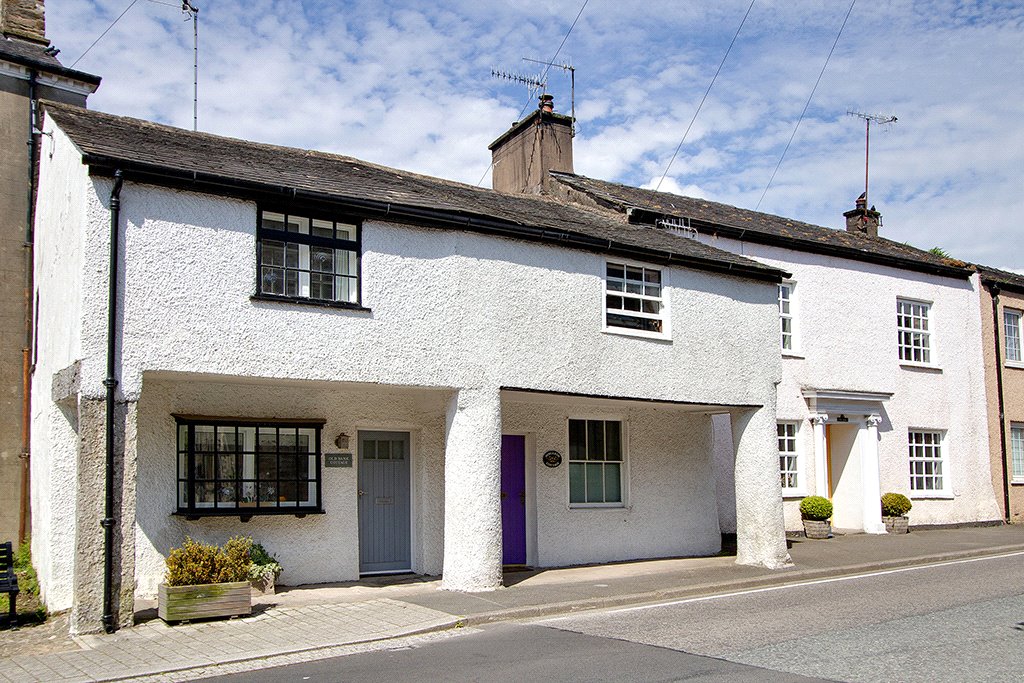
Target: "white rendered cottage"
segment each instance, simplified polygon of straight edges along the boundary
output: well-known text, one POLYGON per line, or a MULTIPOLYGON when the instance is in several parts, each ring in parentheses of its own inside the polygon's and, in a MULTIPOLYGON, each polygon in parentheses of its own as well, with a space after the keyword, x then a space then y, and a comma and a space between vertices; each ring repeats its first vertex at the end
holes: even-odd
MULTIPOLYGON (((912 498, 911 524, 923 526, 1000 520, 990 473, 979 280, 970 266, 878 236, 880 214, 861 197, 855 209, 846 212, 847 230, 836 230, 694 198, 654 192, 565 173, 553 173, 552 191, 575 201, 623 212, 633 223, 659 230, 691 230, 700 241, 774 266, 791 274, 779 287, 777 350, 783 361, 777 400, 779 460, 787 529, 800 529, 799 499, 812 493, 833 499, 835 527, 884 534, 879 501, 881 492, 896 491, 912 498)), ((720 480, 725 482, 732 460, 725 438, 720 438, 720 480)), ((720 496, 725 520, 732 502, 724 495, 720 496)), ((727 433, 728 421, 722 417, 719 424, 727 433)))
POLYGON ((500 586, 503 564, 554 566, 654 557, 716 554, 721 543, 714 459, 713 414, 732 417, 738 562, 775 567, 787 564, 776 450, 777 289, 784 272, 680 236, 629 225, 619 214, 541 198, 495 192, 316 152, 268 146, 47 104, 36 229, 37 337, 33 392, 33 552, 48 607, 72 610, 74 631, 130 622, 134 600, 154 596, 168 549, 190 536, 216 542, 244 532, 281 557, 287 585, 350 580, 366 573, 404 571, 443 576, 443 588, 480 592, 500 586))

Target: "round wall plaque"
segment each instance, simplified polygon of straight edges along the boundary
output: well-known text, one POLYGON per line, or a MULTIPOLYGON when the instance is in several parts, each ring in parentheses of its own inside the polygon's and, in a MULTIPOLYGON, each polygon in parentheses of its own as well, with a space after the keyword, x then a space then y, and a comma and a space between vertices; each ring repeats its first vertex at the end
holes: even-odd
POLYGON ((547 467, 554 468, 559 466, 562 461, 562 457, 560 453, 554 450, 551 450, 544 453, 543 458, 543 462, 547 467))

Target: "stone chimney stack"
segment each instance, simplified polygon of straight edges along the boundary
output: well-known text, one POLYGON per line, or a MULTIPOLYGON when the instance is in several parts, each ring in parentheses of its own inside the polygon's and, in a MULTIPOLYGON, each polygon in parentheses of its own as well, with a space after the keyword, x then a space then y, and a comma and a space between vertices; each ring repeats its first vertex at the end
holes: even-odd
POLYGON ((50 45, 45 36, 44 4, 43 0, 0 0, 0 33, 7 37, 17 38, 45 45, 50 45))
POLYGON ((541 194, 549 191, 551 180, 548 171, 552 170, 573 173, 572 139, 573 135, 573 118, 554 112, 552 95, 545 94, 540 97, 539 108, 523 119, 513 124, 511 128, 488 147, 492 152, 492 186, 495 190, 512 193, 541 194))
POLYGON ((881 224, 881 215, 873 206, 868 210, 867 205, 866 196, 863 192, 856 201, 855 208, 843 214, 846 219, 846 230, 850 232, 856 232, 873 237, 877 237, 879 228, 881 224))

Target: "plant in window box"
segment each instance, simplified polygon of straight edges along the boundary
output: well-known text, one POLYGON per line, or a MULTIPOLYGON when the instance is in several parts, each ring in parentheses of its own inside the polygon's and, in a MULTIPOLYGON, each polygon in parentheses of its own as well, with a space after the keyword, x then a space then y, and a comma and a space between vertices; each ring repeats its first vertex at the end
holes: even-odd
POLYGON ((833 511, 832 503, 826 498, 819 496, 807 496, 801 500, 800 510, 806 538, 815 539, 828 539, 831 535, 831 526, 830 521, 833 511))
POLYGON ((250 581, 252 586, 264 594, 275 594, 275 588, 276 580, 282 571, 282 567, 275 556, 267 552, 265 548, 259 543, 254 543, 250 552, 252 563, 249 572, 250 581))
POLYGON ((887 532, 893 534, 907 534, 909 521, 906 514, 912 507, 911 501, 904 495, 892 492, 886 492, 881 498, 882 516, 887 532))
POLYGON ((166 622, 174 622, 215 617, 247 615, 251 613, 251 586, 249 582, 252 540, 245 537, 233 537, 222 547, 201 543, 187 537, 181 547, 171 549, 166 560, 167 571, 164 583, 158 584, 158 616, 166 622))

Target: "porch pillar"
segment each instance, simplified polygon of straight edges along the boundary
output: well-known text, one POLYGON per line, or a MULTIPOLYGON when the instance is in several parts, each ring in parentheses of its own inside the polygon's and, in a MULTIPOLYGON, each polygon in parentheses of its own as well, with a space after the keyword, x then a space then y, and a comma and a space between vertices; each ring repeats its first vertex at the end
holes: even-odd
POLYGON ((501 414, 500 391, 497 387, 461 389, 449 403, 446 428, 444 529, 444 546, 442 590, 473 592, 494 590, 502 585, 502 534, 500 500, 501 441, 501 414))
POLYGON ((811 420, 813 428, 815 467, 815 490, 813 494, 824 497, 829 497, 828 477, 826 423, 829 416, 823 413, 811 415, 811 420))
POLYGON ((880 498, 880 476, 878 446, 878 426, 881 422, 881 417, 877 415, 869 415, 866 419, 866 427, 863 435, 863 444, 861 450, 861 483, 863 495, 862 506, 864 532, 872 534, 882 534, 887 532, 882 521, 880 498))
POLYGON ((756 410, 749 410, 733 415, 733 441, 736 452, 735 467, 737 546, 737 564, 761 566, 773 569, 791 565, 786 546, 779 468, 775 407, 773 403, 756 410))

